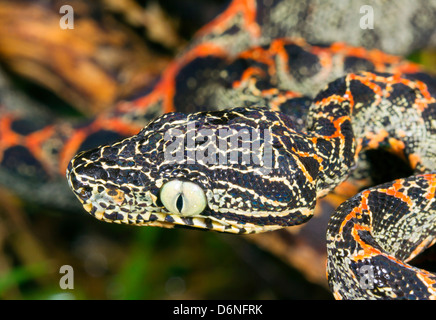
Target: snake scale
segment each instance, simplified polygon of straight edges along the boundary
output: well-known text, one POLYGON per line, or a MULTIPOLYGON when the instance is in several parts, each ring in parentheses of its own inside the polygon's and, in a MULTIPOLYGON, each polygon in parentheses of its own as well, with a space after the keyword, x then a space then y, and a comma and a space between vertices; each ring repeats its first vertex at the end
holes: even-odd
MULTIPOLYGON (((365 173, 365 151, 373 149, 387 149, 408 164, 416 175, 365 190, 343 204, 331 218, 327 232, 328 280, 334 296, 339 299, 370 298, 436 299, 436 274, 410 266, 406 262, 435 243, 435 206, 436 176, 430 172, 436 167, 436 82, 416 65, 372 48, 377 47, 392 53, 403 54, 433 39, 436 2, 399 2, 397 13, 409 16, 416 36, 395 38, 390 26, 393 18, 387 14, 381 21, 387 26, 371 30, 363 30, 357 25, 360 2, 350 1, 348 10, 355 13, 347 19, 334 2, 330 3, 334 10, 322 11, 329 4, 317 2, 234 0, 222 14, 201 30, 188 48, 167 69, 149 92, 135 101, 120 103, 113 109, 84 124, 73 125, 60 122, 30 126, 28 121, 9 111, 3 112, 0 122, 2 167, 21 174, 20 166, 37 168, 33 171, 47 179, 67 171, 68 183, 86 210, 95 217, 104 221, 134 225, 198 228, 233 233, 252 233, 269 231, 306 222, 311 218, 317 200, 356 172, 365 173), (354 45, 366 45, 367 49, 348 46, 335 40, 345 41, 354 45), (103 138, 111 141, 93 149, 103 138), (427 23, 418 23, 417 17, 427 17, 427 23), (313 22, 327 19, 325 26, 313 22), (176 141, 184 148, 173 148, 176 141), (343 28, 351 22, 354 27, 343 28)), ((389 2, 370 2, 379 14, 389 2)))

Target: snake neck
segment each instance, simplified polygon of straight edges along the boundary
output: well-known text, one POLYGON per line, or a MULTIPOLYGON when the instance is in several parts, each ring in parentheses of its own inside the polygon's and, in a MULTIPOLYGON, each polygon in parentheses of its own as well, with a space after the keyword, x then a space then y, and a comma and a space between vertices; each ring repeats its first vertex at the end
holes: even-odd
POLYGON ((428 87, 422 82, 407 76, 381 74, 364 72, 357 74, 350 74, 331 83, 315 98, 310 110, 308 118, 308 133, 314 135, 310 138, 315 142, 316 153, 321 157, 326 160, 324 169, 318 179, 318 195, 331 190, 350 175, 360 153, 370 149, 384 149, 396 155, 417 172, 425 172, 435 167, 436 147, 428 142, 428 138, 432 129, 432 124, 422 121, 424 113, 430 110, 429 105, 435 103, 428 87), (416 132, 421 134, 414 136, 405 134, 405 132, 416 132))
POLYGON ((332 189, 347 178, 356 160, 357 150, 355 135, 352 126, 352 110, 353 106, 351 96, 347 91, 346 78, 341 78, 336 81, 330 83, 326 89, 320 92, 314 100, 308 115, 308 131, 309 137, 313 142, 316 154, 323 159, 322 165, 323 169, 317 179, 317 192, 318 196, 322 196, 332 189))

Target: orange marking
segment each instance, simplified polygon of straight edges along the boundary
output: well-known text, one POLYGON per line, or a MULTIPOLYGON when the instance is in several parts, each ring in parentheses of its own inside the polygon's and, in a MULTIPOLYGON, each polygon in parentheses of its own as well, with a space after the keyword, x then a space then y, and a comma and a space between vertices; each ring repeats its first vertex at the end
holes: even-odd
POLYGON ((363 252, 354 256, 352 259, 356 261, 371 257, 372 256, 383 254, 381 251, 367 244, 363 241, 361 240, 359 234, 358 236, 358 231, 362 230, 365 231, 371 232, 371 228, 367 226, 362 226, 358 224, 355 224, 351 232, 353 237, 359 244, 362 248, 363 252))
POLYGON ((330 139, 334 138, 338 138, 338 137, 342 140, 346 139, 345 138, 341 130, 341 126, 345 121, 350 120, 350 117, 348 116, 343 116, 333 121, 334 126, 336 129, 335 133, 330 136, 325 136, 325 138, 330 139))
POLYGON ((0 119, 0 136, 2 144, 2 149, 4 150, 19 143, 21 136, 13 131, 11 129, 11 125, 14 120, 14 118, 10 115, 3 115, 0 119))
POLYGON ((74 156, 77 152, 81 145, 86 139, 89 135, 105 128, 110 128, 115 131, 121 135, 126 136, 131 136, 138 133, 142 128, 142 126, 138 127, 125 123, 121 119, 115 118, 107 118, 103 116, 95 119, 89 126, 81 128, 73 133, 70 139, 66 142, 64 147, 59 156, 59 173, 64 174, 69 162, 74 156))
POLYGON ((416 98, 414 105, 421 112, 423 112, 428 106, 428 104, 435 103, 436 101, 431 95, 426 84, 420 81, 416 80, 413 81, 408 79, 398 77, 398 82, 403 84, 409 87, 418 89, 423 98, 419 97, 416 98))
POLYGON ((383 91, 381 87, 377 85, 373 82, 371 81, 377 81, 377 76, 374 74, 367 72, 362 72, 363 76, 361 75, 353 74, 349 74, 347 77, 347 82, 351 81, 352 80, 357 80, 361 82, 366 86, 372 90, 379 99, 380 100, 383 95, 383 91))
POLYGON ((404 187, 402 181, 403 180, 397 179, 399 180, 395 180, 391 187, 390 187, 386 189, 377 189, 378 192, 385 193, 385 194, 393 196, 400 199, 404 202, 411 206, 413 205, 413 201, 407 196, 403 193, 399 191, 400 189, 404 187))
POLYGON ((422 271, 417 273, 417 277, 428 287, 428 291, 432 293, 430 297, 429 296, 429 300, 436 300, 436 288, 435 283, 436 285, 436 280, 431 278, 434 278, 435 276, 430 273, 425 271, 426 270, 420 270, 422 271))
POLYGON ((428 102, 425 100, 420 99, 416 99, 414 104, 419 111, 422 112, 428 107, 428 102))
POLYGON ((74 156, 77 152, 80 146, 89 134, 86 130, 79 130, 74 132, 71 138, 66 142, 64 147, 59 155, 59 173, 64 175, 69 162, 74 156))
MULTIPOLYGON (((42 147, 41 147, 44 142, 55 133, 55 128, 52 124, 51 126, 47 126, 43 128, 43 129, 30 134, 24 138, 24 142, 29 151, 34 155, 36 159, 43 160, 44 156, 44 151, 42 147)), ((44 165, 44 161, 40 161, 42 165, 43 163, 44 165)))
POLYGON ((421 67, 417 64, 406 61, 402 61, 401 63, 392 70, 392 72, 396 72, 402 74, 412 73, 416 73, 422 71, 421 67))
POLYGON ((277 39, 272 42, 270 46, 270 49, 273 54, 275 54, 280 57, 283 62, 283 67, 285 72, 289 74, 289 69, 288 62, 289 58, 284 46, 286 42, 280 39, 277 39))
POLYGON ((333 64, 333 58, 334 52, 328 48, 322 47, 313 46, 309 46, 304 42, 305 43, 300 46, 304 46, 305 51, 308 51, 317 56, 322 67, 322 71, 321 71, 324 75, 328 75, 331 71, 333 64))
POLYGON ((340 295, 339 291, 337 291, 333 292, 333 293, 335 300, 343 300, 342 296, 340 295))
POLYGON ((381 251, 366 243, 362 240, 358 234, 358 231, 362 230, 366 231, 371 232, 371 228, 366 226, 362 226, 357 224, 352 228, 352 235, 354 239, 358 242, 362 249, 361 253, 353 256, 353 261, 357 261, 370 258, 373 256, 381 255, 398 264, 408 269, 414 269, 412 267, 402 261, 398 259, 393 256, 381 251))
POLYGON ((406 161, 407 161, 404 154, 405 145, 403 141, 393 138, 389 138, 389 142, 390 148, 389 148, 391 152, 406 161))
POLYGON ((319 156, 317 154, 313 154, 306 152, 298 151, 294 149, 296 148, 292 148, 292 151, 298 154, 299 156, 304 157, 310 157, 316 160, 320 165, 320 166, 319 170, 322 171, 323 169, 323 164, 322 166, 323 159, 319 156))
POLYGON ((318 140, 318 137, 309 137, 311 138, 307 138, 311 141, 312 141, 313 144, 317 144, 318 140))
MULTIPOLYGON (((173 101, 175 90, 175 79, 180 70, 188 63, 199 57, 211 56, 225 57, 226 53, 221 47, 211 43, 203 43, 193 48, 184 54, 181 58, 169 65, 162 75, 160 80, 151 93, 130 103, 121 102, 116 107, 119 111, 124 112, 135 109, 147 108, 152 104, 162 101, 163 109, 164 113, 175 111, 173 101)), ((59 171, 63 175, 71 158, 76 154, 83 141, 91 134, 103 128, 116 128, 120 134, 128 136, 136 133, 142 128, 137 128, 118 119, 112 118, 105 118, 104 115, 98 118, 86 128, 82 128, 72 134, 72 137, 66 142, 64 147, 59 156, 59 171)))
POLYGON ((0 161, 2 158, 5 150, 11 147, 19 145, 25 147, 39 163, 43 166, 47 173, 50 173, 50 166, 47 162, 47 156, 42 147, 43 143, 53 135, 55 131, 54 126, 47 126, 42 129, 23 136, 15 132, 10 128, 15 118, 13 115, 7 114, 1 117, 0 122, 0 137, 1 141, 0 156, 0 161))
POLYGON ((435 197, 436 187, 436 175, 434 174, 427 174, 423 177, 428 181, 429 187, 429 189, 426 195, 426 199, 430 200, 434 198, 435 197))
POLYGON ((348 100, 349 97, 337 95, 330 95, 330 96, 323 99, 322 99, 320 103, 326 105, 327 105, 333 102, 338 104, 348 100))
POLYGON ((260 47, 256 47, 245 51, 239 54, 239 58, 253 60, 263 64, 267 65, 269 70, 268 71, 271 76, 273 76, 276 72, 275 65, 275 61, 272 53, 269 49, 265 49, 260 47))
POLYGON ((389 135, 389 134, 386 130, 382 129, 377 133, 372 132, 368 132, 365 137, 369 140, 368 145, 368 146, 370 149, 374 149, 378 148, 380 143, 384 141, 389 135))
MULTIPOLYGON (((278 93, 278 89, 276 88, 269 88, 271 89, 266 89, 261 91, 261 95, 264 96, 270 96, 274 95, 278 93)), ((279 98, 282 97, 283 99, 282 103, 283 102, 285 101, 290 97, 282 95, 281 95, 277 97, 279 98)), ((297 96, 297 94, 293 96, 297 96)))
POLYGON ((175 111, 173 100, 175 92, 175 79, 180 70, 188 63, 199 57, 212 56, 224 57, 226 54, 224 49, 212 43, 203 43, 191 49, 178 60, 175 62, 171 63, 163 73, 160 81, 156 85, 152 92, 144 97, 137 99, 133 104, 136 108, 140 108, 141 106, 146 107, 161 100, 163 105, 163 111, 166 113, 175 111))
POLYGON ((241 86, 244 82, 245 83, 251 79, 256 75, 263 76, 265 75, 264 71, 257 67, 250 67, 245 70, 244 71, 242 75, 240 80, 234 81, 233 86, 233 88, 237 88, 241 86))
MULTIPOLYGON (((361 230, 371 232, 373 227, 369 226, 363 226, 358 223, 354 224, 352 229, 351 234, 353 238, 362 248, 359 254, 353 255, 353 260, 356 261, 373 257, 371 256, 382 255, 400 265, 406 268, 411 269, 411 267, 402 261, 377 249, 363 241, 357 232, 361 230)), ((362 200, 360 206, 355 208, 350 212, 342 223, 340 229, 340 233, 343 233, 343 228, 347 222, 353 218, 357 218, 357 214, 362 214, 362 210, 368 210, 367 202, 367 198, 370 193, 371 192, 367 190, 362 193, 362 200)), ((372 214, 369 211, 368 214, 372 214)))
MULTIPOLYGON (((299 97, 301 96, 301 94, 290 91, 288 91, 284 93, 280 93, 275 97, 272 98, 270 103, 271 111, 281 111, 280 107, 283 103, 292 98, 299 97)), ((271 96, 278 93, 273 89, 269 89, 261 91, 261 96, 266 97, 271 96)))
POLYGON ((399 199, 411 206, 413 205, 413 201, 408 196, 403 193, 398 191, 402 186, 402 184, 398 183, 399 184, 395 183, 393 186, 387 189, 378 189, 377 191, 382 193, 386 193, 388 195, 394 196, 394 197, 399 199))
POLYGON ((354 47, 344 46, 345 51, 344 49, 346 55, 358 57, 363 57, 367 56, 368 52, 367 50, 362 47, 354 47))
POLYGON ((421 164, 421 159, 419 155, 415 154, 410 154, 409 157, 409 162, 412 169, 415 169, 420 162, 421 164))
POLYGON ((230 4, 227 9, 211 22, 202 28, 198 31, 197 36, 203 36, 209 33, 214 33, 221 34, 232 24, 232 20, 236 15, 241 14, 243 18, 244 22, 243 28, 248 31, 253 38, 259 38, 261 34, 261 30, 259 26, 256 21, 256 0, 233 0, 230 4))
POLYGON ((341 42, 335 42, 337 43, 333 43, 330 47, 330 49, 331 51, 336 53, 343 52, 344 48, 346 48, 346 47, 345 43, 341 42))
POLYGON ((365 59, 374 64, 375 68, 378 72, 403 73, 413 73, 421 70, 419 65, 408 61, 404 61, 401 57, 384 53, 376 49, 370 50, 360 47, 352 47, 342 43, 338 42, 333 44, 328 48, 317 48, 312 52, 316 54, 321 52, 325 52, 329 54, 334 54, 343 56, 343 59, 352 56, 365 59))
POLYGON ((358 215, 361 216, 363 210, 368 210, 368 203, 367 203, 370 192, 368 189, 361 194, 362 199, 359 206, 354 208, 353 209, 344 219, 341 224, 339 231, 340 235, 341 233, 342 235, 343 229, 348 222, 352 219, 359 218, 358 215))

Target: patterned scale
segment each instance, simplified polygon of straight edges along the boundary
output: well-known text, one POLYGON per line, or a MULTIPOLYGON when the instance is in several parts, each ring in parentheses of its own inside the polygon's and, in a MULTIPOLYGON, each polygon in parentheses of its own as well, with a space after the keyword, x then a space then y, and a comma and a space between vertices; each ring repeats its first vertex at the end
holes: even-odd
MULTIPOLYGON (((63 176, 66 169, 69 184, 87 211, 99 219, 110 222, 167 227, 181 226, 235 233, 253 233, 273 230, 305 222, 312 217, 317 199, 325 195, 352 174, 353 169, 361 164, 366 150, 382 148, 391 152, 403 159, 417 174, 434 170, 434 133, 435 127, 434 80, 414 64, 371 48, 377 47, 396 54, 405 54, 433 39, 436 5, 435 1, 398 2, 395 14, 385 16, 377 30, 365 30, 349 22, 359 20, 359 3, 350 2, 346 8, 357 15, 344 19, 336 1, 320 2, 234 0, 224 12, 201 30, 184 52, 169 66, 152 88, 136 100, 119 102, 114 108, 84 123, 73 124, 47 117, 38 122, 25 112, 12 110, 5 104, 0 111, 0 183, 14 187, 18 193, 54 205, 69 205, 63 176), (224 129, 230 137, 238 135, 241 128, 248 128, 252 144, 259 142, 258 150, 265 151, 270 144, 272 161, 269 170, 260 170, 266 166, 241 161, 211 164, 209 158, 191 163, 187 154, 198 151, 204 155, 215 145, 207 138, 224 129), (206 142, 182 149, 182 162, 169 162, 165 155, 171 154, 174 140, 185 141, 194 122, 194 137, 206 142), (397 32, 392 32, 392 22, 405 15, 413 28, 406 23, 396 24, 397 32), (261 135, 254 139, 253 131, 269 130, 270 139, 261 135), (335 42, 339 40, 355 45, 365 44, 369 49, 358 48, 335 42), (165 133, 171 132, 171 139, 165 139, 165 133), (428 23, 416 23, 425 17, 428 23)), ((328 235, 329 281, 336 298, 390 298, 403 297, 434 298, 434 275, 406 266, 400 259, 408 259, 435 241, 430 228, 417 235, 405 251, 395 258, 388 272, 399 270, 400 284, 408 286, 404 278, 412 271, 416 277, 411 289, 377 278, 373 291, 347 290, 352 280, 341 280, 345 273, 355 280, 360 261, 374 267, 384 254, 367 232, 373 228, 375 240, 394 244, 392 232, 380 237, 383 223, 379 224, 373 218, 387 219, 395 228, 400 227, 399 219, 388 219, 395 214, 377 206, 380 189, 369 189, 343 205, 340 233, 336 232, 339 221, 334 215, 328 235), (336 258, 345 254, 357 262, 347 271, 336 265, 336 258), (353 249, 342 249, 349 244, 353 249)), ((409 220, 401 226, 430 221, 409 213, 421 206, 419 192, 424 192, 430 199, 435 190, 421 183, 421 175, 382 188, 395 191, 391 196, 407 203, 409 220), (409 184, 419 185, 420 190, 411 191, 409 184)), ((393 11, 391 4, 377 1, 366 1, 377 12, 393 11)), ((233 150, 245 150, 241 143, 235 146, 224 141, 228 148, 223 157, 229 159, 233 150)), ((431 200, 425 207, 431 216, 431 200)), ((433 181, 432 174, 423 179, 433 181)))

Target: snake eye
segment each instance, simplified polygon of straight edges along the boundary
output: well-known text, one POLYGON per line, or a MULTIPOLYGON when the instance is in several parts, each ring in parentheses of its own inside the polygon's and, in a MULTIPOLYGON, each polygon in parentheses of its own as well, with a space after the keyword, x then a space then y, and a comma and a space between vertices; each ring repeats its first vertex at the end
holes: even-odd
POLYGON ((167 210, 174 214, 177 214, 185 216, 190 216, 199 214, 206 208, 206 198, 204 193, 200 186, 194 183, 180 180, 172 180, 163 185, 160 191, 160 200, 167 210))

